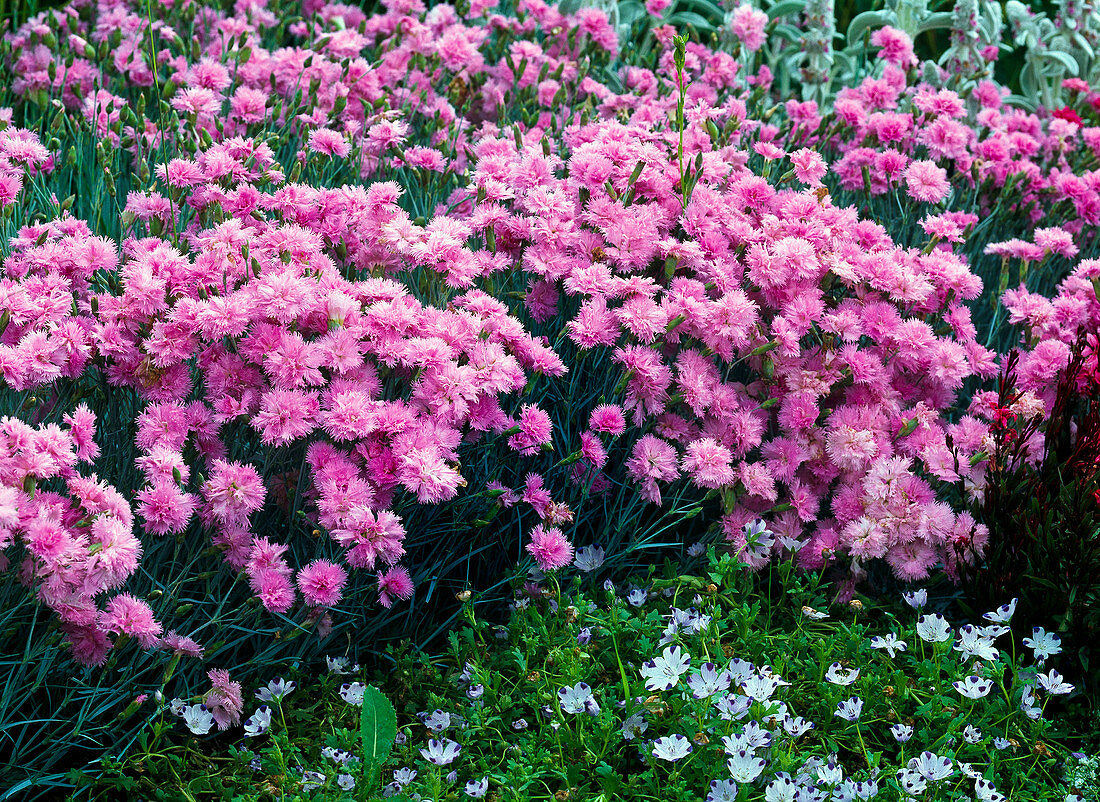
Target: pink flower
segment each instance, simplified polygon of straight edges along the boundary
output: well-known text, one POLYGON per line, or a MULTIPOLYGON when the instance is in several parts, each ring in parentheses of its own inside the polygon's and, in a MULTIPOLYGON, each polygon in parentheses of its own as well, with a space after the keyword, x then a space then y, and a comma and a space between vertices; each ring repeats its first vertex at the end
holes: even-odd
POLYGON ((821 185, 821 180, 826 173, 828 168, 822 156, 815 151, 808 148, 803 148, 792 153, 790 157, 797 180, 807 185, 816 187, 821 185))
POLYGON ((350 153, 351 149, 345 137, 338 132, 327 128, 322 128, 312 131, 309 136, 308 143, 309 150, 316 153, 339 158, 346 158, 350 153))
POLYGON ((291 582, 283 572, 269 568, 263 568, 250 573, 249 577, 251 586, 265 608, 270 611, 280 613, 286 613, 294 603, 295 595, 291 582))
POLYGON ((624 433, 626 429, 626 424, 622 409, 618 405, 603 404, 594 408, 590 416, 589 425, 593 431, 606 433, 616 437, 624 433))
POLYGON ((735 9, 730 24, 731 31, 742 43, 746 51, 751 53, 760 49, 764 41, 764 30, 768 20, 766 13, 750 5, 744 4, 735 9))
POLYGON ((208 672, 208 676, 214 686, 206 694, 203 703, 214 718, 219 730, 223 731, 239 722, 243 707, 242 687, 239 682, 231 681, 227 671, 220 669, 213 669, 208 672))
POLYGON ((136 498, 139 503, 138 512, 144 520, 144 528, 146 532, 158 535, 183 532, 195 510, 197 501, 194 495, 184 492, 176 483, 169 481, 161 481, 138 492, 136 498))
POLYGON ((558 528, 545 529, 540 523, 531 531, 531 542, 527 544, 526 549, 535 559, 540 569, 544 571, 551 571, 564 567, 572 562, 574 555, 573 546, 558 528))
POLYGON ((128 635, 135 638, 146 650, 155 646, 162 631, 162 625, 156 621, 148 604, 126 593, 113 597, 108 603, 102 618, 103 627, 107 631, 128 635))
POLYGON ((680 466, 696 485, 707 488, 718 488, 732 483, 736 477, 731 465, 732 455, 730 451, 712 438, 702 438, 689 443, 680 466))
POLYGON ((946 171, 930 160, 913 161, 905 170, 905 176, 907 183, 907 191, 909 196, 919 201, 938 203, 946 198, 950 190, 950 185, 947 179, 946 171))
POLYGON ((534 405, 523 405, 519 423, 520 431, 509 438, 509 445, 523 455, 528 456, 535 454, 542 445, 551 442, 552 424, 548 414, 534 405))
POLYGON ((379 577, 379 603, 388 609, 392 606, 392 596, 407 600, 412 597, 414 590, 414 584, 407 569, 402 566, 396 566, 379 577))
POLYGON ((297 579, 297 583, 307 604, 315 606, 332 606, 338 603, 342 596, 342 590, 347 578, 347 573, 341 566, 325 560, 316 560, 299 571, 297 579))
POLYGON ((245 523, 252 512, 261 508, 264 502, 266 491, 258 473, 253 466, 235 462, 230 463, 222 460, 214 460, 210 473, 210 478, 202 485, 202 491, 214 517, 224 523, 245 523))

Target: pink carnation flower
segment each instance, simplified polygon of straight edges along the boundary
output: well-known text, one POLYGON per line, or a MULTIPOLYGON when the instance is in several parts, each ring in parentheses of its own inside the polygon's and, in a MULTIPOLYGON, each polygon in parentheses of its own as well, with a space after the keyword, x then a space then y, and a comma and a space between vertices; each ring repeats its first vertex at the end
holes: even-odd
POLYGON ((393 605, 392 596, 407 600, 412 597, 414 590, 414 585, 408 570, 402 566, 396 566, 379 577, 379 603, 388 609, 393 605))
POLYGON ((297 583, 307 604, 315 606, 332 606, 339 602, 342 596, 342 590, 347 578, 347 573, 341 566, 325 560, 316 560, 299 571, 297 579, 297 583))
POLYGON ((572 562, 574 555, 573 546, 558 528, 547 529, 540 524, 531 531, 531 541, 526 547, 527 551, 534 557, 540 569, 544 571, 549 571, 561 568, 572 562))

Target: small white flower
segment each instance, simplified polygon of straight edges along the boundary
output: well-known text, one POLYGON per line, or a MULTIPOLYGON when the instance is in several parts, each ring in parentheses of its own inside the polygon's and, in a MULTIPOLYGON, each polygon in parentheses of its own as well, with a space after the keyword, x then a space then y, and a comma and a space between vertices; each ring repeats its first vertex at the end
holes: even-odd
POLYGON ((992 639, 985 636, 983 631, 967 624, 959 630, 959 638, 954 645, 954 650, 963 653, 968 659, 975 658, 994 662, 999 656, 999 651, 994 645, 992 639))
POLYGON ((244 724, 245 735, 252 738, 260 735, 267 731, 271 723, 272 717, 270 708, 266 705, 256 709, 253 715, 244 724))
POLYGON ((441 766, 448 765, 456 759, 461 749, 458 743, 449 739, 444 739, 438 740, 432 739, 428 741, 428 747, 420 749, 420 754, 427 760, 435 765, 441 766))
POLYGON ((337 783, 340 788, 344 790, 350 790, 354 788, 356 783, 353 775, 345 773, 337 775, 337 783))
POLYGON ((651 744, 653 757, 670 762, 679 760, 688 755, 693 749, 690 740, 681 734, 675 734, 669 737, 656 738, 651 744))
POLYGON ((1045 674, 1038 674, 1036 678, 1039 685, 1050 694, 1055 695, 1068 694, 1074 689, 1074 685, 1064 682, 1061 674, 1057 671, 1052 669, 1045 674))
POLYGON ((525 718, 519 718, 512 722, 512 728, 517 731, 522 731, 527 729, 529 725, 525 718))
POLYGON ((311 771, 304 771, 301 783, 303 791, 312 791, 323 787, 327 780, 327 776, 321 772, 311 771))
POLYGON ((848 700, 838 703, 837 709, 834 713, 835 716, 851 722, 858 720, 861 714, 863 705, 863 700, 857 697, 850 697, 848 700))
POLYGON ((357 673, 360 665, 356 664, 349 668, 350 659, 345 656, 330 657, 326 656, 326 662, 327 670, 331 673, 342 674, 357 673))
POLYGON ((746 783, 753 782, 761 773, 766 765, 766 761, 755 756, 755 754, 747 750, 743 750, 728 758, 727 767, 733 780, 739 783, 746 783))
POLYGON ((993 783, 983 777, 980 777, 975 779, 975 791, 976 799, 980 802, 1003 802, 1005 798, 1004 794, 999 793, 993 783))
POLYGON ((1024 638, 1023 643, 1034 651, 1035 659, 1042 661, 1061 652, 1060 637, 1053 633, 1048 633, 1041 627, 1034 627, 1032 638, 1024 638))
POLYGON ((900 641, 894 633, 889 633, 884 636, 876 636, 872 638, 870 644, 872 648, 886 650, 890 658, 894 658, 897 652, 907 651, 907 643, 904 641, 900 641))
POLYGON ((950 758, 937 755, 929 751, 923 751, 920 756, 910 759, 907 765, 909 769, 916 771, 929 782, 937 782, 950 776, 954 773, 953 764, 950 758))
POLYGON ((1010 602, 998 608, 996 611, 985 613, 982 617, 990 622, 1005 624, 1009 623, 1015 611, 1018 599, 1014 597, 1010 602))
POLYGON ((569 714, 577 714, 587 712, 597 716, 600 708, 593 696, 590 686, 582 682, 570 687, 560 687, 558 694, 562 711, 569 714))
POLYGON ((939 614, 923 615, 918 621, 916 626, 916 630, 919 637, 926 642, 937 643, 947 641, 951 636, 951 629, 949 623, 939 614))
POLYGON ((641 714, 635 713, 630 716, 624 721, 621 729, 624 739, 631 740, 641 736, 648 728, 648 723, 641 714))
POLYGON ((1011 746, 1011 742, 1006 739, 999 737, 995 737, 993 741, 995 748, 1002 751, 1009 748, 1011 746))
POLYGON ((778 776, 765 788, 765 802, 795 802, 799 795, 800 785, 793 780, 788 776, 778 776))
POLYGON ((715 701, 714 705, 721 719, 726 721, 741 720, 749 711, 752 704, 752 699, 747 696, 736 694, 728 694, 715 701))
POLYGON ((174 716, 182 716, 188 707, 188 706, 180 697, 174 697, 170 703, 170 710, 174 716))
POLYGON ((296 689, 296 683, 292 681, 285 681, 281 676, 270 682, 264 687, 256 691, 255 695, 261 701, 277 703, 296 689))
POLYGON ((982 737, 981 729, 969 724, 963 729, 963 737, 966 742, 973 745, 979 743, 982 737))
POLYGON ((903 598, 907 605, 915 609, 922 609, 927 603, 928 595, 925 589, 918 590, 904 593, 903 598))
POLYGON ((214 717, 203 704, 196 704, 188 706, 183 709, 182 715, 184 722, 192 733, 199 735, 205 735, 210 731, 214 724, 214 717))
POLYGON ((646 680, 645 687, 651 691, 664 691, 669 690, 678 684, 680 676, 690 668, 690 655, 681 652, 680 646, 673 646, 664 648, 662 656, 646 662, 640 670, 641 674, 646 680))
POLYGON ((768 701, 779 687, 779 682, 774 678, 761 675, 754 675, 745 679, 742 684, 742 689, 745 694, 755 701, 768 701))
POLYGON ((993 685, 993 681, 981 677, 972 675, 967 677, 963 680, 954 682, 953 687, 963 696, 970 699, 977 699, 985 697, 990 691, 993 685))
POLYGON ((647 600, 647 594, 645 590, 641 589, 634 589, 628 594, 627 599, 629 604, 635 607, 641 607, 647 600))
POLYGON ((910 740, 914 733, 914 727, 899 723, 893 725, 890 729, 892 736, 900 743, 904 743, 910 740))
POLYGON ((858 668, 847 670, 843 669, 839 662, 834 662, 830 666, 825 675, 825 677, 830 683, 841 686, 848 686, 855 682, 861 672, 858 668))
POLYGON ((908 768, 902 768, 897 771, 897 777, 902 788, 905 792, 913 796, 921 795, 927 788, 927 780, 918 772, 908 768))
POLYGON ((465 788, 466 795, 472 798, 479 799, 485 796, 488 790, 489 785, 487 777, 484 777, 477 780, 471 780, 466 783, 465 788))
POLYGON ((792 738, 796 738, 807 732, 815 726, 813 722, 807 720, 800 716, 791 718, 788 714, 783 720, 782 725, 784 729, 792 738))
POLYGON ((574 563, 575 567, 585 573, 593 571, 597 569, 603 565, 606 557, 604 550, 600 545, 593 545, 577 549, 575 556, 574 563))
POLYGON ((736 802, 737 798, 737 784, 732 780, 713 780, 710 785, 710 790, 705 802, 736 802))
POLYGON ((803 616, 812 620, 822 620, 828 618, 827 614, 819 611, 809 606, 802 606, 802 613, 803 616))
POLYGON ((418 771, 404 767, 395 771, 393 777, 394 784, 398 785, 398 790, 411 783, 417 777, 418 771))
POLYGON ((429 713, 422 712, 417 715, 427 729, 436 734, 443 732, 452 725, 452 720, 450 714, 440 709, 437 709, 429 713))
POLYGON ((712 663, 704 663, 698 672, 688 677, 687 683, 693 694, 694 698, 699 699, 708 698, 716 693, 726 691, 730 688, 732 680, 728 671, 718 671, 716 665, 712 663))
POLYGON ((341 697, 349 704, 357 706, 361 706, 363 703, 364 694, 366 686, 358 682, 342 684, 339 692, 341 697))
POLYGON ((1042 712, 1041 708, 1035 705, 1035 698, 1033 686, 1028 685, 1023 688, 1021 697, 1020 708, 1023 713, 1031 720, 1038 720, 1042 717, 1042 712))
POLYGON ((691 557, 696 557, 700 556, 705 552, 705 548, 704 544, 700 542, 695 542, 687 548, 687 554, 691 557))
POLYGON ((484 693, 485 687, 481 684, 475 684, 466 690, 466 695, 471 699, 479 699, 484 693))

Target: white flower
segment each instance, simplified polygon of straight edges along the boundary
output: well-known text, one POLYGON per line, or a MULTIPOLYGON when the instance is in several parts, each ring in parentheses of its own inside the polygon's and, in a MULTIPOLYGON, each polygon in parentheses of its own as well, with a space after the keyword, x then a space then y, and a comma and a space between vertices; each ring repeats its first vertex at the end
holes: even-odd
POLYGON ((828 618, 827 614, 819 611, 809 606, 802 606, 802 615, 813 620, 820 620, 828 618))
POLYGON ((266 686, 256 691, 255 695, 259 700, 267 702, 278 702, 295 690, 297 684, 292 681, 285 681, 281 676, 270 682, 266 686))
POLYGON ((890 657, 894 658, 897 652, 907 651, 907 643, 904 641, 900 641, 894 633, 890 633, 884 636, 876 636, 872 638, 870 644, 873 649, 885 649, 890 657))
POLYGON ((892 736, 900 743, 904 743, 911 739, 914 733, 913 727, 899 723, 893 725, 890 729, 892 736))
POLYGON ((301 783, 303 791, 313 791, 323 787, 328 778, 324 773, 313 771, 304 771, 301 783))
POLYGON ((752 703, 752 699, 746 696, 737 694, 727 694, 713 703, 718 713, 720 718, 727 721, 740 720, 747 714, 751 707, 752 703))
POLYGON ((704 663, 698 672, 688 677, 687 683, 696 699, 707 698, 719 692, 726 691, 730 688, 732 679, 728 671, 718 671, 716 665, 712 663, 704 663))
POLYGON ((903 600, 911 607, 918 610, 923 608, 927 603, 928 598, 926 589, 920 589, 916 591, 903 593, 903 600))
POLYGON ((951 636, 951 629, 949 624, 940 614, 924 615, 917 622, 916 629, 918 636, 923 640, 927 642, 937 643, 947 641, 951 636))
POLYGON ((727 759, 727 767, 733 780, 739 783, 753 782, 761 773, 766 766, 766 762, 748 750, 741 750, 735 755, 727 759))
POLYGON ((1060 637, 1053 633, 1048 633, 1041 627, 1034 627, 1032 638, 1024 638, 1023 643, 1034 651, 1035 659, 1042 661, 1061 652, 1060 637))
POLYGON ((742 689, 747 696, 757 701, 767 701, 775 692, 778 688, 780 683, 773 677, 768 677, 761 675, 754 675, 745 679, 742 684, 742 689))
POLYGON ((341 674, 355 673, 359 671, 359 664, 354 664, 349 670, 349 658, 344 656, 332 657, 326 656, 326 662, 327 670, 332 673, 341 674))
POLYGON ((565 713, 574 714, 588 712, 594 715, 598 715, 600 709, 592 694, 590 686, 582 682, 570 687, 561 687, 558 692, 561 708, 565 713))
POLYGON ((659 759, 671 762, 679 760, 688 755, 692 750, 692 746, 688 738, 679 734, 675 734, 669 737, 656 738, 651 744, 653 756, 659 759))
POLYGON ((246 736, 253 737, 263 734, 270 726, 272 717, 270 708, 266 705, 256 709, 253 715, 244 724, 244 728, 246 736))
POLYGON ((841 686, 847 686, 852 684, 858 677, 861 671, 857 668, 849 670, 844 670, 839 662, 833 662, 825 674, 825 678, 831 683, 841 686))
POLYGON ((1037 720, 1041 718, 1042 712, 1041 708, 1035 705, 1034 686, 1026 685, 1023 689, 1021 697, 1020 708, 1023 713, 1030 719, 1037 720))
POLYGON ((624 721, 621 729, 624 739, 631 740, 642 735, 648 728, 648 723, 641 714, 635 713, 630 716, 624 721))
POLYGON ((180 697, 174 697, 170 703, 170 710, 174 716, 182 716, 188 706, 180 697))
POLYGON ((916 771, 906 768, 902 768, 897 771, 897 776, 902 789, 907 793, 914 796, 922 794, 927 788, 927 782, 923 776, 916 771))
POLYGON ((1052 668, 1047 674, 1038 674, 1036 678, 1039 685, 1052 695, 1058 695, 1070 693, 1074 689, 1074 685, 1064 682, 1061 674, 1052 668))
POLYGON ((705 551, 705 545, 701 542, 695 542, 687 548, 687 554, 691 557, 697 557, 702 555, 705 551))
POLYGON ((350 790, 354 788, 356 783, 353 775, 345 773, 337 775, 337 783, 340 788, 344 790, 350 790))
POLYGON ((681 675, 690 668, 690 655, 681 652, 680 646, 673 646, 664 648, 662 656, 646 662, 640 670, 642 676, 646 678, 646 688, 651 691, 664 691, 669 690, 677 685, 681 675))
POLYGON ((765 788, 765 802, 794 802, 798 797, 800 789, 799 785, 788 776, 778 776, 765 788))
POLYGON ((602 566, 606 557, 604 549, 598 545, 594 545, 577 549, 573 565, 583 572, 590 572, 595 570, 602 566))
POLYGON ((441 766, 448 765, 456 759, 461 749, 458 743, 449 739, 444 739, 438 740, 432 739, 428 741, 428 747, 420 749, 421 755, 427 760, 435 765, 441 766))
POLYGON ((834 715, 848 721, 853 722, 859 719, 862 711, 863 704, 863 700, 857 697, 850 697, 848 700, 838 703, 837 709, 834 713, 834 715))
POLYGON ((995 748, 1002 751, 1009 748, 1011 746, 1011 742, 1006 739, 999 737, 995 737, 993 741, 995 748))
POLYGON ((395 771, 393 777, 393 781, 400 789, 409 784, 417 777, 418 772, 409 768, 404 767, 395 771))
POLYGON ((489 785, 487 777, 484 777, 477 780, 471 780, 466 783, 465 788, 465 792, 467 796, 477 799, 484 797, 487 792, 489 785))
POLYGON ((968 658, 978 658, 983 660, 994 661, 999 657, 999 650, 995 647, 991 638, 986 637, 982 631, 970 625, 966 625, 959 630, 959 638, 954 645, 954 650, 961 652, 968 658))
POLYGON ((1009 623, 1015 611, 1018 599, 1014 597, 1010 602, 998 608, 996 611, 985 613, 982 617, 989 621, 997 623, 1005 624, 1009 623))
POLYGON ((635 589, 630 592, 627 597, 628 603, 635 607, 640 607, 645 604, 647 597, 646 591, 642 589, 635 589))
POLYGON ((418 716, 427 729, 436 734, 443 732, 451 726, 452 722, 450 714, 445 712, 440 709, 436 709, 430 713, 419 713, 418 716))
POLYGON ((199 735, 205 735, 210 731, 214 724, 214 717, 203 704, 196 704, 183 708, 182 715, 185 723, 192 733, 199 735))
POLYGON ((977 699, 985 697, 989 693, 994 683, 990 680, 973 675, 967 677, 963 680, 954 682, 953 687, 963 696, 970 699, 977 699))
POLYGON ((788 714, 783 720, 782 725, 784 729, 792 738, 796 738, 807 732, 815 726, 812 722, 807 720, 800 716, 791 718, 788 714))
POLYGON ((923 751, 920 756, 910 759, 907 765, 909 769, 916 771, 929 782, 936 782, 951 776, 954 772, 952 761, 948 757, 939 756, 929 751, 923 751))
POLYGON ((999 793, 993 783, 983 777, 980 777, 975 779, 975 793, 976 797, 979 802, 1003 802, 1005 799, 1004 795, 999 793))
POLYGON ((348 703, 357 706, 362 706, 366 686, 358 682, 342 685, 339 692, 341 697, 348 703))
POLYGON ((737 798, 737 784, 732 780, 713 780, 710 785, 710 790, 705 802, 736 802, 737 798))
POLYGON ((982 739, 982 734, 980 729, 970 724, 968 724, 963 731, 963 737, 966 742, 970 744, 977 744, 982 739))

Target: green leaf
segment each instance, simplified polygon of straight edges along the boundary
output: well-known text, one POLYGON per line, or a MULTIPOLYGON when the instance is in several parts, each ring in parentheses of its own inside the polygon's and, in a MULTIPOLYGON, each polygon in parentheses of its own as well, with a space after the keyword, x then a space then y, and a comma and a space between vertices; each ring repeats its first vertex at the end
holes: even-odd
POLYGON ((952 12, 935 12, 930 14, 921 21, 917 27, 917 33, 938 29, 943 29, 952 27, 952 12))
POLYGON ((889 20, 882 12, 870 11, 866 11, 855 16, 851 21, 848 28, 847 33, 848 42, 852 44, 861 39, 865 30, 872 27, 879 27, 888 24, 889 20))
POLYGON ((387 698, 377 689, 372 686, 367 686, 364 692, 360 724, 360 733, 362 749, 362 758, 367 767, 380 767, 386 760, 396 740, 397 732, 396 712, 387 698))
POLYGON ((1075 76, 1079 74, 1079 66, 1076 60, 1070 54, 1057 50, 1047 50, 1045 53, 1039 54, 1038 58, 1054 60, 1060 62, 1063 67, 1075 76))
POLYGON ((781 0, 769 8, 766 13, 770 21, 789 14, 801 13, 805 7, 806 3, 805 0, 781 0))

